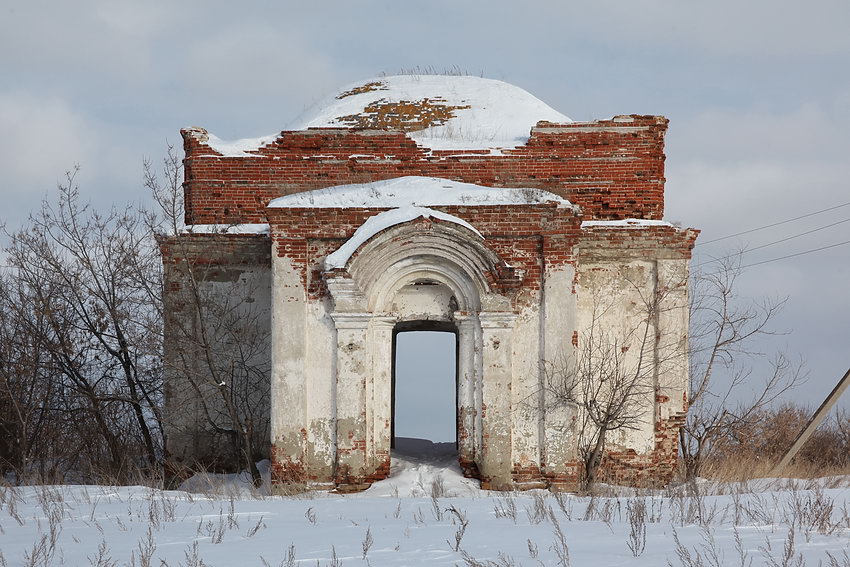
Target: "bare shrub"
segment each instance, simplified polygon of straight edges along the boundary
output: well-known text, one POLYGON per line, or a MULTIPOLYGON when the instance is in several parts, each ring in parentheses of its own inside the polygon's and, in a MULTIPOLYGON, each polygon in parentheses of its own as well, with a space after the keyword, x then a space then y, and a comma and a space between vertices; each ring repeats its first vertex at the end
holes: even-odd
MULTIPOLYGON (((287 549, 284 555, 284 558, 279 562, 279 567, 296 567, 296 561, 295 546, 291 544, 287 549)), ((266 559, 261 556, 260 559, 264 567, 271 567, 271 565, 266 559)))
POLYGON ((738 296, 736 285, 741 273, 741 252, 717 259, 706 271, 695 270, 691 279, 690 299, 689 370, 690 381, 687 418, 680 431, 680 443, 686 479, 705 475, 704 468, 734 431, 759 423, 759 414, 804 380, 801 364, 779 351, 771 358, 768 369, 762 377, 753 375, 752 362, 755 356, 764 356, 755 350, 754 340, 778 334, 772 327, 785 302, 781 300, 748 301, 738 296))
POLYGON ((509 496, 508 498, 502 499, 497 498, 494 507, 494 513, 496 518, 510 518, 516 525, 517 517, 517 509, 515 499, 509 496))
POLYGON ((826 495, 820 487, 816 486, 814 490, 801 492, 793 489, 788 503, 789 509, 785 515, 785 522, 792 527, 800 529, 808 541, 812 532, 828 535, 834 533, 840 526, 839 522, 832 519, 835 503, 833 499, 826 495))
POLYGON ((740 533, 737 527, 733 527, 733 531, 734 535, 736 552, 739 564, 740 567, 749 567, 752 563, 752 559, 749 558, 749 555, 745 549, 743 543, 740 533))
POLYGON ((454 543, 447 541, 451 549, 457 553, 460 549, 460 545, 469 524, 469 521, 465 513, 452 506, 451 506, 446 510, 451 513, 453 517, 453 524, 457 526, 457 529, 454 535, 454 543))
POLYGON ((627 544, 634 557, 640 556, 645 551, 646 541, 647 507, 644 498, 627 500, 627 513, 630 529, 627 544))
POLYGON ((572 510, 573 500, 561 492, 554 492, 553 495, 558 506, 561 511, 569 522, 572 520, 572 510))
MULTIPOLYGON (((684 567, 723 567, 726 565, 723 554, 719 549, 709 526, 705 524, 701 529, 701 536, 702 542, 699 547, 695 546, 691 549, 682 543, 675 527, 671 527, 673 536, 675 552, 680 564, 684 567)), ((673 565, 668 559, 668 565, 673 565)))
POLYGON ((102 541, 98 547, 97 555, 88 558, 89 562, 92 567, 115 567, 116 563, 109 555, 109 550, 106 541, 102 541))
POLYGON ((432 496, 431 501, 432 509, 432 513, 436 521, 442 521, 443 517, 443 511, 441 507, 437 498, 432 496))
MULTIPOLYGON (((715 437, 711 455, 703 462, 701 470, 708 476, 726 481, 737 481, 771 474, 774 465, 785 454, 809 419, 811 411, 807 408, 787 403, 774 408, 766 408, 753 412, 748 420, 740 422, 726 429, 722 436, 715 437)), ((846 414, 838 412, 817 429, 783 473, 789 477, 808 478, 847 474, 850 469, 850 437, 844 435, 846 414)))
POLYGON ((828 567, 850 567, 850 557, 847 550, 843 550, 843 554, 841 558, 837 556, 828 551, 826 553, 829 559, 828 567))
POLYGON ((42 535, 33 545, 31 549, 25 552, 23 560, 25 567, 46 567, 52 564, 53 557, 56 551, 55 542, 52 543, 47 535, 42 535))
POLYGON ((287 550, 284 560, 281 563, 281 567, 294 567, 296 563, 295 545, 291 544, 287 550))
POLYGON ((153 555, 156 549, 156 545, 154 541, 153 534, 151 527, 149 525, 145 537, 139 541, 137 545, 139 561, 139 567, 152 567, 152 562, 153 555))
POLYGON ((783 547, 779 556, 774 557, 772 547, 769 538, 766 539, 766 545, 759 548, 766 563, 771 567, 803 567, 805 564, 802 554, 796 551, 795 540, 795 530, 791 526, 783 543, 783 547))
POLYGON ((342 567, 342 562, 338 557, 335 548, 335 546, 332 546, 332 549, 331 560, 328 565, 330 567, 342 567))
POLYGON ((185 563, 185 567, 211 567, 205 563, 201 557, 199 551, 199 545, 197 541, 194 541, 190 549, 184 551, 185 563))
POLYGON ((259 530, 266 527, 265 523, 263 521, 263 516, 260 516, 256 524, 249 528, 248 533, 247 531, 246 537, 249 538, 253 537, 259 530))
POLYGON ((496 560, 480 560, 476 559, 464 550, 461 550, 461 556, 467 567, 516 567, 516 563, 514 559, 503 552, 498 552, 496 560))
POLYGON ((531 506, 526 506, 525 510, 531 524, 538 524, 547 519, 548 513, 545 498, 542 492, 536 490, 532 495, 532 501, 531 506))
POLYGON ((370 527, 367 527, 367 530, 363 540, 361 543, 362 555, 362 559, 366 561, 368 553, 374 542, 370 527))
POLYGON ((554 538, 551 549, 555 554, 557 558, 557 564, 563 567, 570 567, 570 559, 569 548, 566 539, 559 522, 554 513, 550 514, 550 519, 553 525, 554 538))
POLYGON ((446 492, 444 479, 442 474, 438 474, 432 481, 430 485, 430 494, 433 499, 442 498, 446 496, 446 492))
POLYGON ((193 437, 202 432, 208 446, 192 458, 202 459, 227 470, 242 469, 249 471, 253 485, 258 488, 263 482, 255 463, 264 457, 264 442, 269 436, 268 408, 271 387, 268 380, 270 333, 266 321, 268 315, 255 304, 254 297, 258 290, 256 282, 239 280, 224 291, 216 283, 220 266, 211 265, 206 259, 210 248, 227 244, 226 236, 219 234, 184 234, 184 212, 181 160, 170 147, 160 175, 150 163, 145 163, 145 182, 159 208, 159 214, 150 218, 151 227, 157 234, 157 242, 163 253, 163 287, 172 291, 163 295, 163 317, 169 330, 164 346, 163 368, 170 390, 168 415, 174 416, 167 425, 172 444, 178 436, 193 437), (200 420, 180 421, 181 403, 192 405, 200 420))

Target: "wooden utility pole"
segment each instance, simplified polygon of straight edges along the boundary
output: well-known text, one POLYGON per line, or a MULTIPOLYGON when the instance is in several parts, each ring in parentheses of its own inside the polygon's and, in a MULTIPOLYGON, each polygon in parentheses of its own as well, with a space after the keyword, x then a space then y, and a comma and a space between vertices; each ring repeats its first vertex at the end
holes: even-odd
POLYGON ((848 370, 817 410, 804 428, 800 433, 791 447, 771 472, 771 476, 779 476, 821 423, 850 384, 850 368, 848 370))

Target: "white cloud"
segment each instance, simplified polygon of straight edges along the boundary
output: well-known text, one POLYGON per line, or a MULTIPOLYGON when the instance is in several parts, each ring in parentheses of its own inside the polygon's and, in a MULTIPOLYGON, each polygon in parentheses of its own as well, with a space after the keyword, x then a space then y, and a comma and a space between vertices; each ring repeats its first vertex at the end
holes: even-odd
POLYGON ((118 2, 109 0, 100 2, 94 7, 92 20, 103 24, 103 29, 116 37, 140 39, 144 41, 150 41, 155 35, 163 30, 173 18, 174 12, 162 4, 158 5, 153 2, 118 2))
POLYGON ((27 70, 36 66, 41 72, 40 80, 54 83, 57 89, 78 87, 95 78, 101 84, 115 82, 137 84, 149 80, 154 72, 153 53, 157 38, 173 23, 164 6, 157 8, 155 4, 90 0, 81 3, 53 2, 42 0, 32 0, 17 5, 0 19, 0 60, 6 68, 27 70))
POLYGON ((743 55, 775 58, 789 56, 812 55, 816 56, 842 54, 850 50, 850 36, 847 32, 847 23, 850 18, 850 4, 843 0, 813 0, 806 2, 791 0, 716 0, 712 2, 684 2, 680 0, 647 0, 640 2, 625 0, 603 0, 583 3, 577 9, 565 3, 562 11, 567 29, 591 41, 602 41, 609 44, 630 44, 686 47, 721 55, 743 55))
MULTIPOLYGON (((309 38, 297 30, 256 23, 251 25, 233 27, 216 34, 199 37, 190 44, 185 63, 184 74, 192 89, 212 99, 233 100, 235 104, 248 104, 256 98, 273 99, 280 96, 281 103, 278 107, 269 109, 273 112, 292 105, 292 101, 302 101, 311 93, 323 93, 338 86, 339 79, 330 60, 320 50, 312 48, 309 38), (289 98, 289 106, 283 102, 289 98)), ((271 116, 267 124, 272 129, 281 128, 295 116, 271 116)))
POLYGON ((10 229, 18 226, 30 211, 38 207, 40 200, 46 196, 52 198, 58 183, 64 181, 65 173, 78 165, 82 168, 75 181, 80 185, 82 198, 103 209, 142 197, 146 194, 141 189, 141 162, 146 152, 145 141, 123 132, 119 126, 101 123, 84 112, 73 107, 65 99, 55 96, 18 92, 0 94, 0 169, 3 173, 0 192, 4 200, 0 217, 0 223, 6 222, 10 229))
POLYGON ((38 186, 42 191, 52 189, 65 171, 69 170, 74 164, 92 161, 96 153, 95 133, 82 116, 76 112, 62 99, 48 96, 43 97, 27 94, 0 94, 0 168, 4 175, 5 195, 29 193, 38 186))
POLYGON ((790 159, 796 161, 807 159, 821 160, 842 158, 850 144, 850 104, 841 109, 831 100, 825 103, 810 101, 784 112, 768 111, 757 101, 753 104, 742 107, 728 108, 707 108, 690 117, 672 121, 668 138, 674 152, 704 158, 740 161, 752 159, 790 159))
POLYGON ((850 177, 850 164, 821 161, 762 159, 751 159, 745 161, 693 160, 682 162, 668 162, 666 192, 666 218, 705 230, 705 240, 767 224, 848 201, 846 180, 850 177))
MULTIPOLYGON (((850 142, 850 107, 838 111, 834 98, 824 103, 805 102, 786 112, 768 112, 761 108, 706 108, 687 119, 672 122, 667 142, 667 216, 688 224, 705 228, 704 240, 785 219, 847 201, 850 164, 845 158, 850 142)), ((760 233, 752 238, 764 238, 771 233, 760 233)))

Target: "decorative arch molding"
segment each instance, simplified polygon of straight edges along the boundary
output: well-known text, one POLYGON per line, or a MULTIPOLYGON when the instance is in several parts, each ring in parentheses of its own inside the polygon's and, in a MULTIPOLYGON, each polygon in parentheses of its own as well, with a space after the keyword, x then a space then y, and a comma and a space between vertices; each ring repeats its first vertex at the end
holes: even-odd
POLYGON ((363 243, 343 267, 325 272, 325 278, 333 303, 332 317, 336 330, 336 485, 344 489, 360 489, 389 472, 391 437, 392 338, 397 324, 413 321, 445 322, 456 326, 458 336, 457 419, 459 461, 466 475, 478 477, 495 489, 504 480, 506 489, 511 477, 510 456, 502 454, 510 445, 509 393, 512 374, 511 342, 516 315, 512 306, 513 281, 521 277, 476 232, 458 224, 421 218, 387 228, 363 243))

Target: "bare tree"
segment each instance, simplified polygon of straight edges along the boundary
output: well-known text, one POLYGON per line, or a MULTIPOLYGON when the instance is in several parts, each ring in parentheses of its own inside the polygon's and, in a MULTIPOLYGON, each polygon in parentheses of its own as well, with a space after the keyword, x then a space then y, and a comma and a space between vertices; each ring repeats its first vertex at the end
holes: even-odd
POLYGON ((584 468, 582 482, 582 489, 589 492, 597 480, 611 432, 639 429, 646 419, 647 407, 651 407, 658 387, 656 374, 660 365, 671 360, 680 353, 661 344, 662 338, 657 332, 657 317, 662 309, 667 309, 664 300, 668 292, 679 285, 661 286, 657 292, 649 295, 625 274, 619 272, 618 277, 640 297, 642 304, 633 318, 622 318, 623 325, 614 326, 606 324, 606 316, 615 310, 614 304, 600 293, 594 294, 592 314, 588 326, 578 337, 575 353, 546 363, 546 386, 550 392, 550 398, 554 404, 572 406, 576 411, 578 422, 578 449, 584 468), (663 353, 672 353, 667 361, 660 360, 659 356, 669 356, 663 353))
POLYGON ((181 161, 170 147, 160 176, 149 162, 145 164, 145 183, 159 206, 160 211, 155 226, 164 255, 166 285, 170 291, 170 301, 180 310, 163 314, 167 336, 165 359, 169 396, 169 425, 175 432, 184 428, 189 436, 197 435, 197 427, 224 437, 230 450, 250 473, 255 486, 259 486, 262 481, 255 462, 262 456, 262 440, 268 439, 268 408, 270 393, 270 335, 267 312, 254 304, 255 283, 228 277, 224 285, 217 284, 222 278, 222 269, 213 259, 234 244, 225 234, 227 227, 222 227, 222 233, 193 234, 185 232, 181 161), (177 414, 196 416, 204 423, 190 424, 177 414))
POLYGON ((690 385, 688 418, 679 433, 686 477, 690 479, 699 476, 716 443, 738 428, 747 425, 766 408, 803 380, 802 364, 779 351, 769 359, 766 374, 753 375, 752 364, 755 357, 766 357, 758 349, 758 339, 778 334, 772 327, 786 301, 780 300, 747 301, 738 296, 736 285, 741 273, 741 251, 713 261, 709 271, 695 272, 692 277, 691 290, 689 347, 690 385))
MULTIPOLYGON (((15 410, 18 448, 22 456, 31 452, 34 436, 48 422, 54 425, 48 433, 66 441, 73 434, 79 436, 78 453, 88 457, 88 466, 116 475, 126 473, 138 451, 128 449, 137 443, 149 467, 156 467, 162 454, 161 421, 159 415, 161 388, 156 311, 150 308, 150 296, 138 280, 139 273, 157 270, 152 239, 140 212, 132 208, 122 212, 112 210, 106 216, 80 203, 74 169, 60 186, 57 204, 45 200, 23 229, 8 235, 10 242, 5 254, 10 267, 1 286, 5 359, 23 372, 14 376, 4 372, 0 391, 15 410), (106 467, 100 466, 98 449, 104 448, 106 467), (85 437, 89 430, 96 437, 85 437)), ((42 452, 37 457, 44 461, 48 456, 42 452)))
MULTIPOLYGON (((44 410, 55 396, 55 383, 48 375, 48 357, 37 337, 46 333, 46 318, 44 312, 35 312, 27 322, 23 321, 15 307, 27 301, 27 295, 20 283, 7 273, 1 273, 0 278, 0 417, 0 474, 11 470, 19 473, 29 470, 34 452, 46 443, 39 442, 49 436, 49 412, 44 410)), ((39 464, 47 462, 43 459, 39 464)))

